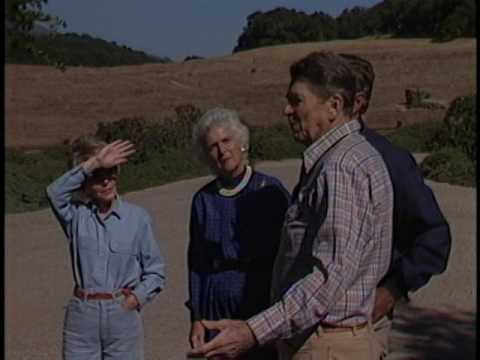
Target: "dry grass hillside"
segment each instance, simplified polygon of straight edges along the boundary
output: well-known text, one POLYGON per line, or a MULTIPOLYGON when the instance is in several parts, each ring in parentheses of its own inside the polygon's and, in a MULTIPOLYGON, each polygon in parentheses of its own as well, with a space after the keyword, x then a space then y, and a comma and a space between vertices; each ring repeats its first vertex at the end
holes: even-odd
POLYGON ((151 118, 170 113, 178 104, 191 103, 205 110, 210 107, 220 105, 237 109, 250 124, 269 124, 284 121, 281 111, 285 103, 284 95, 289 81, 288 67, 294 61, 314 50, 327 50, 357 54, 371 61, 374 65, 377 77, 368 121, 373 128, 393 128, 399 120, 404 124, 443 117, 444 110, 406 110, 402 105, 405 101, 404 92, 407 87, 419 87, 430 92, 435 99, 447 103, 457 96, 471 94, 476 91, 476 39, 461 39, 437 45, 426 39, 405 40, 401 39, 361 39, 363 40, 297 44, 258 49, 227 56, 179 63, 103 68, 68 68, 65 73, 48 66, 6 65, 6 145, 27 148, 62 142, 83 133, 94 131, 99 121, 114 121, 123 117, 140 116, 151 118))

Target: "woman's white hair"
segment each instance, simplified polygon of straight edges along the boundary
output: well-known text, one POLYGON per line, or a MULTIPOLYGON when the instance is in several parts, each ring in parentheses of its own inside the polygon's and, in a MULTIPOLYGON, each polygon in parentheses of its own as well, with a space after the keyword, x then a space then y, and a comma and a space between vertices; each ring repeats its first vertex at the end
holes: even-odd
POLYGON ((210 164, 208 153, 205 144, 206 137, 209 131, 214 128, 220 128, 229 131, 235 141, 237 141, 245 150, 244 155, 247 160, 248 158, 249 140, 249 128, 241 121, 237 112, 229 109, 217 107, 209 110, 203 114, 194 126, 192 130, 193 150, 196 157, 206 165, 210 164))

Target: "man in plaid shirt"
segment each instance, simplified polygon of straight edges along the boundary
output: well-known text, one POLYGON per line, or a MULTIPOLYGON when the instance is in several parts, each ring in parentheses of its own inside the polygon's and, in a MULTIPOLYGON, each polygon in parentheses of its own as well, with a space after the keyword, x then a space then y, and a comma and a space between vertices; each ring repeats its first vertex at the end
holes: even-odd
POLYGON ((303 154, 302 173, 284 223, 281 242, 274 269, 272 285, 272 306, 245 321, 233 320, 205 321, 204 325, 210 329, 220 330, 219 336, 192 351, 188 355, 225 358, 237 358, 253 347, 276 341, 281 359, 329 359, 381 359, 384 350, 372 329, 371 320, 375 297, 375 289, 389 267, 392 242, 393 190, 386 166, 381 156, 360 133, 360 123, 352 118, 355 90, 355 79, 345 59, 332 53, 314 52, 290 66, 291 80, 284 112, 288 119, 295 139, 307 146, 303 154))

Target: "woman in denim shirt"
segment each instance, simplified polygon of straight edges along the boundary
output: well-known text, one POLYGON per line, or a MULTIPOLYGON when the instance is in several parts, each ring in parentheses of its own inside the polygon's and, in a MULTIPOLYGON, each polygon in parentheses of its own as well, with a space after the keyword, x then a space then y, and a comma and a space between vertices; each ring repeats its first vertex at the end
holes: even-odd
POLYGON ((141 308, 163 289, 165 284, 164 263, 153 233, 151 218, 145 210, 120 198, 117 192, 118 166, 127 162, 129 156, 135 152, 131 142, 118 140, 108 144, 91 137, 82 137, 73 144, 73 167, 47 187, 47 195, 54 213, 68 239, 75 287, 73 296, 68 303, 65 318, 63 336, 63 358, 68 360, 77 359, 99 360, 107 357, 113 359, 143 359, 143 326, 140 314, 141 308))

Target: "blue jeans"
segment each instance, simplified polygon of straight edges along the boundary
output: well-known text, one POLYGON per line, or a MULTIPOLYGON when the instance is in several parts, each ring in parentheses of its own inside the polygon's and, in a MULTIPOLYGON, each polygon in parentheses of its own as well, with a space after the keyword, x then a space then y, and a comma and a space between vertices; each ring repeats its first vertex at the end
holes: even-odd
POLYGON ((65 315, 63 335, 63 360, 101 360, 105 359, 120 360, 143 360, 143 341, 144 337, 142 320, 138 310, 126 310, 122 306, 125 296, 110 300, 83 300, 73 296, 68 303, 65 315))

